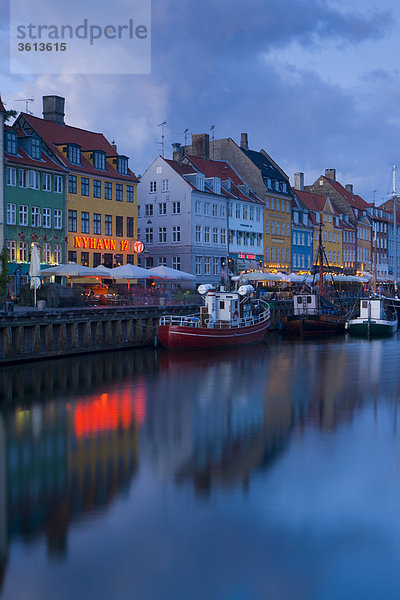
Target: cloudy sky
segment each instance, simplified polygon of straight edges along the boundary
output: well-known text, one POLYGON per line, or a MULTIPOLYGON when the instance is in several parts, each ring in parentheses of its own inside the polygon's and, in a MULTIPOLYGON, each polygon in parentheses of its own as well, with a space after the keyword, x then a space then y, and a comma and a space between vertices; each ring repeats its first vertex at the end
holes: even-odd
MULTIPOLYGON (((68 124, 103 132, 110 140, 115 139, 119 150, 131 157, 131 166, 138 174, 142 173, 160 151, 161 128, 157 124, 166 120, 165 140, 166 156, 170 156, 172 142, 183 141, 185 128, 191 133, 208 132, 214 124, 216 137, 231 137, 239 142, 242 130, 248 132, 250 148, 264 148, 293 179, 293 172, 304 171, 306 184, 312 183, 327 168, 335 168, 342 184, 353 183, 355 191, 369 201, 381 202, 391 191, 392 164, 400 164, 397 141, 400 137, 400 52, 400 4, 395 0, 280 0, 152 0, 152 66, 150 75, 11 75, 9 64, 9 13, 7 0, 0 0, 1 46, 0 94, 7 107, 19 110, 26 105, 15 100, 30 97, 35 99, 29 110, 41 117, 41 95, 56 94, 66 97, 66 120, 68 124)), ((82 16, 90 15, 94 0, 80 0, 82 16)), ((125 17, 131 0, 118 0, 114 5, 125 17)))

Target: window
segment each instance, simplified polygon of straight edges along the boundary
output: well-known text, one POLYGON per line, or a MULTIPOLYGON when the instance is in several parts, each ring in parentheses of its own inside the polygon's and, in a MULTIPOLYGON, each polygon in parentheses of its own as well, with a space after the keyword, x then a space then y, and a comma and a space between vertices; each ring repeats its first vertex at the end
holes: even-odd
POLYGON ((269 234, 269 220, 266 220, 265 225, 265 230, 266 234, 269 234))
POLYGON ((220 208, 220 216, 221 218, 225 218, 226 214, 226 209, 225 205, 222 205, 221 203, 220 208))
POLYGON ((202 273, 202 256, 196 256, 195 261, 195 274, 197 275, 201 275, 202 273))
POLYGON ((68 231, 72 232, 76 232, 77 230, 77 211, 75 210, 69 210, 68 213, 68 231))
POLYGON ((166 227, 159 227, 159 243, 166 243, 167 241, 167 231, 166 227))
POLYGON ((272 196, 270 200, 271 206, 271 210, 275 210, 275 200, 272 196))
POLYGON ((175 256, 173 257, 172 258, 172 268, 179 270, 181 269, 181 260, 179 256, 175 256))
POLYGON ((243 205, 243 219, 247 220, 248 216, 248 207, 245 205, 243 205))
POLYGON ((126 194, 127 196, 126 201, 129 203, 133 203, 134 199, 133 192, 133 186, 131 185, 127 185, 126 190, 126 194))
POLYGON ((89 179, 85 177, 81 177, 81 195, 84 196, 89 196, 89 179))
POLYGON ((204 229, 204 242, 206 243, 210 243, 210 228, 209 226, 205 226, 204 229))
POLYGON ((118 172, 123 175, 128 175, 128 158, 123 156, 119 156, 117 162, 117 164, 118 172))
POLYGON ((93 154, 93 164, 96 169, 101 170, 105 170, 105 163, 106 165, 105 157, 105 153, 101 151, 94 151, 93 154))
POLYGON ((19 187, 26 188, 27 186, 27 171, 24 169, 19 169, 19 187))
POLYGON ((223 227, 220 231, 220 241, 221 245, 226 245, 226 229, 224 228, 223 227))
POLYGON ((60 209, 54 209, 54 228, 57 229, 62 229, 62 210, 60 209))
POLYGON ((271 221, 271 234, 275 234, 275 221, 271 221))
POLYGON ((101 214, 97 213, 94 213, 93 216, 93 234, 100 235, 101 235, 101 214))
POLYGON ((276 198, 276 211, 280 211, 280 199, 278 198, 276 198))
POLYGON ((240 204, 236 204, 236 218, 240 218, 241 215, 240 204))
POLYGON ((28 226, 28 206, 26 205, 20 205, 19 210, 19 225, 26 226, 28 226))
POLYGON ((181 230, 180 226, 173 226, 172 231, 172 242, 174 242, 176 243, 181 241, 181 230))
POLYGON ((12 262, 16 262, 17 258, 16 255, 16 242, 13 240, 8 240, 7 243, 7 247, 9 255, 9 260, 12 262))
POLYGON ((112 215, 105 215, 105 235, 112 236, 112 215))
POLYGON ((162 182, 162 192, 168 192, 169 190, 169 180, 167 179, 163 179, 162 182))
POLYGON ((36 171, 29 171, 29 188, 39 190, 40 188, 40 173, 36 171))
POLYGON ((153 216, 153 204, 146 204, 145 207, 145 215, 146 217, 150 217, 153 216))
POLYGON ((46 242, 47 243, 43 243, 42 250, 43 250, 42 259, 43 263, 50 263, 51 261, 51 247, 50 243, 46 242))
POLYGON ((74 175, 69 175, 68 178, 68 192, 72 194, 76 194, 77 192, 77 177, 74 175))
POLYGON ((201 203, 200 201, 196 201, 195 204, 195 214, 200 215, 201 213, 201 203))
POLYGON ((123 200, 123 188, 122 184, 116 184, 116 201, 122 202, 123 200))
POLYGON ((128 254, 126 255, 127 263, 128 264, 134 264, 134 255, 132 254, 128 254))
POLYGON ((158 265, 161 266, 166 266, 167 264, 166 257, 162 256, 160 256, 158 260, 158 265))
POLYGON ((46 191, 51 191, 51 175, 44 172, 42 177, 43 177, 42 181, 43 185, 43 190, 46 191))
POLYGON ((46 228, 51 228, 51 209, 49 208, 43 208, 43 227, 46 228))
POLYGON ((204 205, 204 214, 206 215, 210 215, 210 204, 209 202, 205 202, 204 205))
POLYGON ((20 241, 19 244, 19 262, 28 262, 28 243, 24 241, 20 241))
POLYGON ((219 258, 217 257, 213 257, 213 275, 218 275, 219 273, 219 258))
POLYGON ((68 262, 72 262, 76 263, 77 259, 77 252, 75 251, 68 251, 68 262))
POLYGON ((6 153, 16 155, 17 153, 17 135, 16 133, 12 131, 8 131, 7 133, 6 131, 6 153))
POLYGON ((16 168, 14 167, 7 167, 6 175, 6 179, 7 185, 12 186, 16 186, 16 168))
POLYGON ((81 213, 81 233, 85 233, 88 234, 89 232, 89 212, 83 211, 81 213))
POLYGON ((110 182, 105 182, 104 185, 105 199, 113 200, 112 199, 112 183, 110 182))
POLYGON ((255 209, 252 205, 249 210, 249 218, 250 220, 254 220, 254 217, 255 209))
POLYGON ((134 218, 128 216, 126 219, 126 236, 129 237, 134 237, 134 218))
POLYGON ((265 205, 266 209, 269 209, 269 197, 266 197, 265 200, 265 205))
POLYGON ((93 269, 101 264, 101 253, 94 252, 92 256, 93 256, 93 269))
POLYGON ((214 227, 213 230, 213 236, 212 241, 213 239, 213 244, 218 244, 218 228, 214 227))
POLYGON ((218 206, 217 204, 213 204, 212 207, 212 216, 218 216, 218 206))
POLYGON ((41 220, 40 207, 31 206, 31 226, 34 227, 40 227, 41 225, 41 220))
POLYGON ((286 225, 286 236, 289 237, 290 237, 290 225, 288 222, 286 225))
POLYGON ((57 193, 62 193, 63 189, 63 180, 62 176, 58 175, 55 175, 54 178, 54 191, 57 193))
POLYGON ((180 202, 173 202, 172 205, 172 213, 175 214, 180 214, 181 212, 181 206, 180 202))
POLYGON ((155 181, 150 181, 150 193, 155 193, 157 189, 157 184, 156 186, 157 182, 155 181))
POLYGON ((96 198, 101 198, 101 181, 99 180, 93 180, 93 196, 96 198))
POLYGON ((166 215, 167 211, 167 205, 164 201, 164 203, 161 203, 157 206, 159 206, 159 215, 166 215))
POLYGON ((116 236, 121 237, 123 236, 123 216, 116 216, 116 236))
POLYGON ((204 274, 206 275, 210 275, 211 261, 211 257, 204 257, 204 274))
POLYGON ((80 164, 81 162, 81 150, 80 146, 73 144, 69 144, 68 147, 68 161, 74 164, 80 164))
POLYGON ((35 159, 40 159, 41 157, 41 143, 40 139, 36 138, 32 138, 31 141, 31 157, 35 159))
POLYGON ((153 228, 146 228, 145 233, 145 239, 146 243, 151 244, 153 243, 153 228))
POLYGON ((276 223, 276 234, 279 235, 280 235, 280 223, 278 220, 276 223))
POLYGON ((16 204, 7 204, 7 225, 16 225, 16 204))

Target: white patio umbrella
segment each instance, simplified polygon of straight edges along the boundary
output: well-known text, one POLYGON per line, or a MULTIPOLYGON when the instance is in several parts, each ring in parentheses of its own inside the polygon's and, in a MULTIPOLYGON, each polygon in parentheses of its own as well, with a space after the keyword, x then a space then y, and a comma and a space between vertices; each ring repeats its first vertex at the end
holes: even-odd
POLYGON ((150 269, 149 270, 153 277, 160 277, 164 279, 175 280, 195 280, 196 276, 186 272, 171 268, 166 266, 161 265, 150 269))
POLYGON ((52 267, 43 270, 42 275, 45 276, 52 275, 74 277, 99 276, 99 272, 96 269, 88 267, 71 262, 72 263, 62 264, 52 267))
POLYGON ((128 263, 128 264, 117 267, 110 270, 110 276, 115 279, 127 279, 125 280, 134 279, 149 279, 154 277, 150 270, 128 263))
POLYGON ((241 275, 249 281, 287 281, 287 276, 285 276, 281 273, 271 273, 257 272, 250 273, 244 273, 241 275))
POLYGON ((104 266, 105 265, 98 265, 98 266, 94 268, 98 276, 99 277, 108 278, 112 278, 112 269, 104 266))
POLYGON ((31 251, 31 261, 29 270, 30 282, 30 288, 34 290, 34 305, 36 308, 37 300, 36 301, 37 294, 37 289, 39 289, 41 285, 41 281, 40 274, 41 276, 40 258, 38 249, 37 245, 33 245, 31 251))

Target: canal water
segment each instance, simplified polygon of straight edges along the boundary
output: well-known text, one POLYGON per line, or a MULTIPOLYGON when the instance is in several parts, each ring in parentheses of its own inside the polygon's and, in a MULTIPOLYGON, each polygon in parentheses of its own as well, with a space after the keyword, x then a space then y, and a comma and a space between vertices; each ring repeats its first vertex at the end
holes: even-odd
POLYGON ((216 352, 172 352, 149 349, 102 354, 1 369, 0 378, 0 598, 10 600, 297 600, 398 599, 400 595, 400 410, 400 338, 369 341, 347 338, 301 342, 285 341, 271 333, 265 345, 216 352))

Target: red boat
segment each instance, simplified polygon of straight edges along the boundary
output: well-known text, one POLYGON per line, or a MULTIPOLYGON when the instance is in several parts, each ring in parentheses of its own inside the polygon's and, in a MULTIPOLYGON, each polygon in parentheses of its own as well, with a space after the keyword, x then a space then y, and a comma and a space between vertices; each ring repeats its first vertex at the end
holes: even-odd
POLYGON ((209 285, 204 285, 199 287, 198 291, 204 296, 205 304, 197 315, 182 316, 170 315, 161 317, 158 329, 158 340, 160 344, 170 349, 185 348, 199 349, 206 348, 221 348, 254 344, 262 342, 270 325, 270 312, 269 305, 261 300, 254 300, 250 297, 254 291, 253 286, 241 286, 236 292, 216 291, 209 285))

